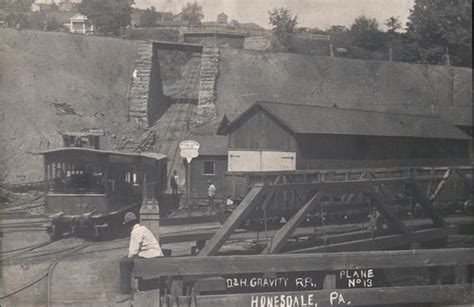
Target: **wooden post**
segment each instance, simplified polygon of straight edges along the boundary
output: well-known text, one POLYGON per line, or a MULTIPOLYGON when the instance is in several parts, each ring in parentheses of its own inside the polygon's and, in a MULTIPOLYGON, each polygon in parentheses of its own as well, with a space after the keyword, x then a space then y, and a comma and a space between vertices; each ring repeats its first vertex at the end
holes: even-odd
POLYGON ((190 202, 191 184, 191 160, 192 159, 188 160, 187 175, 187 183, 186 181, 187 192, 186 203, 188 208, 190 206, 190 202))
MULTIPOLYGON (((44 181, 48 181, 48 165, 46 161, 46 159, 44 159, 43 164, 43 169, 44 167, 43 172, 44 172, 43 175, 44 181)), ((48 182, 46 182, 45 185, 45 191, 49 190, 48 189, 48 182)))
POLYGON ((159 243, 160 242, 159 237, 159 222, 160 218, 159 214, 160 214, 159 206, 158 202, 155 200, 143 204, 140 209, 139 216, 140 214, 140 224, 147 227, 153 234, 159 243))

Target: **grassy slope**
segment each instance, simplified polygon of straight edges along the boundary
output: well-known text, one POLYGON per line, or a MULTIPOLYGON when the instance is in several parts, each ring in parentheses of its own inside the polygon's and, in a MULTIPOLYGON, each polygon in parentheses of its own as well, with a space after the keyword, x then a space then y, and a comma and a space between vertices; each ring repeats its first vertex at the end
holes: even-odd
POLYGON ((5 181, 19 181, 26 175, 28 180, 40 179, 42 175, 41 158, 27 153, 63 146, 60 131, 77 131, 83 128, 101 128, 107 131, 103 143, 105 147, 112 148, 114 143, 131 132, 127 123, 128 101, 127 94, 136 51, 135 42, 108 38, 91 37, 64 34, 0 29, 0 178, 6 177, 5 181), (67 104, 73 109, 75 114, 65 116, 55 104, 67 104))
POLYGON ((433 108, 435 113, 450 105, 462 106, 468 109, 472 106, 472 70, 464 68, 453 68, 454 101, 451 96, 451 84, 450 69, 444 66, 417 65, 413 64, 355 60, 338 58, 306 56, 282 53, 276 54, 227 49, 221 52, 220 72, 217 93, 218 119, 225 114, 234 117, 254 102, 260 100, 267 100, 291 103, 298 103, 345 107, 369 108, 379 110, 387 109, 402 112, 431 113, 433 108))

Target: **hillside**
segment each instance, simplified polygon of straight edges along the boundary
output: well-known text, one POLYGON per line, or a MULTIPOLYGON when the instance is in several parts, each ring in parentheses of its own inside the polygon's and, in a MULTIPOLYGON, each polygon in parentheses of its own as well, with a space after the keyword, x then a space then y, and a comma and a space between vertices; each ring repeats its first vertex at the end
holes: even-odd
POLYGON ((125 137, 133 137, 133 129, 127 124, 129 84, 136 52, 136 42, 109 38, 27 31, 19 31, 8 29, 0 29, 0 144, 0 177, 6 181, 35 180, 41 179, 42 173, 41 157, 29 153, 62 146, 61 131, 78 131, 84 128, 95 128, 104 129, 106 134, 101 142, 105 148, 112 148, 125 137))
POLYGON ((393 111, 405 113, 419 113, 445 116, 445 119, 457 125, 472 125, 472 69, 429 65, 422 65, 394 62, 365 61, 321 56, 306 56, 283 53, 264 53, 251 51, 226 49, 221 52, 220 71, 217 87, 217 120, 221 119, 225 114, 231 120, 256 101, 275 101, 280 102, 356 108, 384 111, 393 111))

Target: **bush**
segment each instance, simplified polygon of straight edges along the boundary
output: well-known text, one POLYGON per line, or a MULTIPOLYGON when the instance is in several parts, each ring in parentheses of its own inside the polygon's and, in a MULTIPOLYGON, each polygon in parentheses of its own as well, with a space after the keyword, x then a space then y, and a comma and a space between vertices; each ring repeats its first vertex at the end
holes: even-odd
POLYGON ((137 40, 147 40, 168 41, 175 42, 179 40, 179 34, 178 30, 173 29, 155 28, 135 28, 131 29, 127 29, 125 33, 124 38, 128 39, 137 40))

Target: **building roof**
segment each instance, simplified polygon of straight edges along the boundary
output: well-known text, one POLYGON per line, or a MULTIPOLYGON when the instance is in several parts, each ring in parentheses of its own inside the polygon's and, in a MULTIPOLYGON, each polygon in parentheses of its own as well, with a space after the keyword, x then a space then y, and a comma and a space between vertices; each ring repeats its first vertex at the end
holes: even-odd
POLYGON ((145 152, 141 153, 131 153, 111 151, 106 151, 87 148, 71 147, 67 147, 63 148, 55 149, 39 152, 36 154, 47 155, 58 153, 72 153, 77 152, 83 154, 97 154, 111 156, 111 155, 138 158, 144 157, 156 160, 160 160, 168 158, 166 157, 168 156, 158 153, 145 152))
POLYGON ((217 97, 216 106, 218 116, 212 127, 216 126, 225 114, 231 121, 257 101, 280 101, 288 103, 329 106, 336 105, 341 108, 372 110, 387 112, 438 115, 456 125, 465 126, 472 126, 472 69, 466 68, 377 61, 368 61, 320 56, 310 56, 282 53, 265 53, 246 50, 222 49, 220 53, 219 72, 217 84, 217 97), (450 113, 443 112, 444 108, 450 108, 450 113), (462 113, 464 116, 454 116, 450 114, 462 113))
POLYGON ((227 136, 207 135, 194 135, 189 138, 196 141, 200 144, 199 153, 200 156, 227 156, 228 152, 228 140, 227 136))
POLYGON ((238 27, 242 29, 253 30, 264 30, 264 28, 255 23, 239 23, 238 27))
POLYGON ((70 18, 70 21, 75 22, 86 22, 88 20, 87 16, 86 16, 82 14, 76 14, 70 18))
POLYGON ((320 134, 376 136, 391 137, 405 137, 447 139, 470 139, 467 135, 460 130, 437 117, 417 115, 371 111, 333 107, 269 102, 257 102, 244 112, 224 129, 224 133, 228 133, 240 123, 243 118, 259 110, 263 110, 295 134, 320 134))

